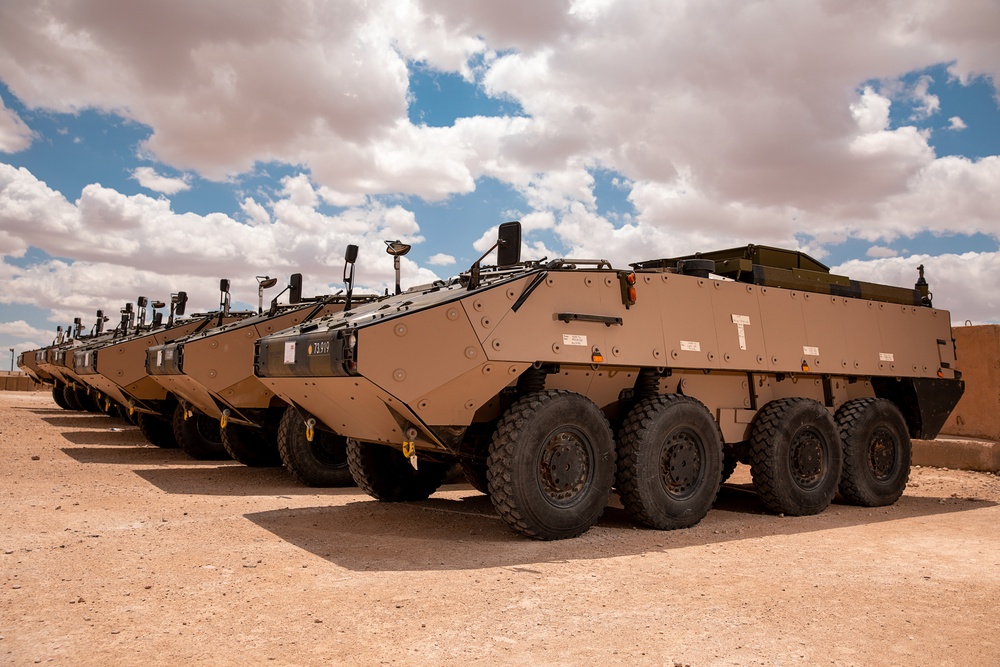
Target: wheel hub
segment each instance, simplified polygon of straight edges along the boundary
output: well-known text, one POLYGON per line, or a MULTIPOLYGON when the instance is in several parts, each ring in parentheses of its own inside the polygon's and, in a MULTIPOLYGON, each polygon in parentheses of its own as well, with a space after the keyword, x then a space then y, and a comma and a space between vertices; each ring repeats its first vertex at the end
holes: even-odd
POLYGON ((701 449, 693 435, 689 433, 679 433, 670 437, 663 448, 660 463, 660 473, 661 479, 668 493, 675 497, 681 497, 687 494, 696 486, 701 474, 702 462, 701 449))
POLYGON ((791 463, 792 473, 796 482, 803 488, 808 488, 816 485, 821 479, 824 468, 824 451, 823 442, 820 436, 811 430, 807 430, 797 435, 791 446, 791 463))
POLYGON ((571 432, 561 431, 550 437, 543 449, 540 465, 540 479, 543 491, 553 501, 565 502, 574 498, 583 490, 590 476, 591 464, 589 449, 579 436, 571 432))
POLYGON ((886 428, 879 428, 873 434, 869 442, 868 453, 868 465, 874 477, 880 481, 885 481, 891 478, 895 466, 896 454, 896 442, 891 433, 886 428))

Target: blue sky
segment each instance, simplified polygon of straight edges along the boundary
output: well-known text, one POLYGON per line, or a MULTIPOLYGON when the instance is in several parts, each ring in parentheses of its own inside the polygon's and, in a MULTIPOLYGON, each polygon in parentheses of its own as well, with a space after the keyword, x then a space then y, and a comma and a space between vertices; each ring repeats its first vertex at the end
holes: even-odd
POLYGON ((853 278, 909 285, 923 262, 940 308, 950 309, 954 322, 1000 322, 997 295, 971 286, 991 283, 1000 265, 1000 46, 1000 10, 991 2, 885 4, 876 21, 865 9, 836 12, 823 3, 672 3, 585 0, 537 5, 405 0, 378 8, 354 3, 304 2, 293 16, 244 16, 225 2, 191 6, 138 2, 113 15, 100 3, 80 1, 40 9, 0 7, 0 172, 0 348, 30 349, 46 343, 55 327, 79 316, 90 324, 96 307, 112 313, 140 293, 159 300, 182 288, 204 309, 215 305, 218 277, 231 277, 238 302, 255 302, 255 275, 305 273, 307 293, 339 290, 343 247, 360 244, 359 279, 369 288, 383 290, 393 279, 383 240, 399 238, 414 245, 404 262, 404 286, 460 272, 484 249, 499 222, 523 219, 527 256, 601 256, 617 263, 753 243, 800 248, 853 278), (148 12, 158 13, 156 36, 144 35, 148 12))

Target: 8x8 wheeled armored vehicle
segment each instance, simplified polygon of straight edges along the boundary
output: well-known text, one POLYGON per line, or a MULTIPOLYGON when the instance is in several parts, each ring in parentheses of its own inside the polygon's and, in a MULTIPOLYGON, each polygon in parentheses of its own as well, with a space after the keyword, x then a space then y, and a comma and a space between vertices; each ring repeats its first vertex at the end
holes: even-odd
POLYGON ((870 506, 893 503, 904 490, 910 466, 910 437, 933 438, 962 393, 948 313, 932 307, 923 277, 913 290, 851 281, 801 253, 753 246, 689 257, 639 262, 622 271, 601 260, 519 261, 520 229, 517 223, 501 225, 497 267, 481 268, 478 262, 456 279, 385 298, 260 339, 255 372, 270 389, 319 426, 349 438, 348 457, 356 482, 371 495, 382 500, 420 499, 435 491, 453 461, 460 460, 475 485, 489 493, 500 516, 516 531, 539 539, 578 536, 598 520, 614 487, 636 522, 663 530, 694 525, 711 509, 723 477, 738 460, 748 463, 762 501, 774 511, 798 516, 823 511, 838 489, 850 501, 870 506))

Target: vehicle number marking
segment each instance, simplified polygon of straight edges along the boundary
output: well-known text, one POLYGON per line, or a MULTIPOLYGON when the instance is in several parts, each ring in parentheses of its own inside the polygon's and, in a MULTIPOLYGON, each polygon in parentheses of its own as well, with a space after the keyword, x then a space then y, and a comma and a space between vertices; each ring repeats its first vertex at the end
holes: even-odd
POLYGON ((296 343, 293 341, 289 341, 284 343, 284 364, 295 364, 295 351, 296 343))
POLYGON ((803 354, 807 356, 819 356, 820 352, 818 347, 812 346, 803 346, 803 354))
POLYGON ((686 351, 701 352, 700 341, 687 341, 681 340, 680 343, 681 350, 686 351))
POLYGON ((307 351, 309 355, 317 355, 328 354, 330 351, 330 341, 319 341, 312 343, 308 346, 307 351))
POLYGON ((158 349, 157 353, 156 362, 157 367, 162 366, 163 362, 163 351, 158 349))
POLYGON ((587 336, 585 335, 563 334, 562 336, 564 345, 573 346, 588 346, 587 336))
POLYGON ((879 353, 879 360, 883 362, 894 362, 894 353, 887 353, 881 352, 883 353, 879 353))

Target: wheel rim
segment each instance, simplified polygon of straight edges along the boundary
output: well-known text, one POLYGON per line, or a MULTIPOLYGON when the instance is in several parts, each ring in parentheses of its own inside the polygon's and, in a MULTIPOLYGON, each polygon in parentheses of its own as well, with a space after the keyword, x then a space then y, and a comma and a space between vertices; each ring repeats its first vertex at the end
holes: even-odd
POLYGON ((791 444, 790 453, 790 460, 792 477, 795 483, 802 489, 812 489, 820 485, 827 467, 826 454, 826 444, 821 434, 811 428, 806 428, 797 433, 791 444))
POLYGON ((873 434, 868 443, 868 463, 869 469, 876 480, 883 482, 890 480, 895 472, 898 447, 896 439, 891 431, 884 427, 878 427, 873 434))
POLYGON ((206 415, 199 414, 196 419, 196 428, 199 435, 205 442, 221 445, 221 433, 217 421, 206 415))
POLYGON ((556 431, 548 437, 542 448, 539 463, 539 480, 542 492, 553 505, 564 507, 573 505, 584 493, 590 483, 593 466, 593 449, 588 439, 581 433, 574 429, 556 431))
POLYGON ((315 436, 310 444, 310 449, 317 462, 325 466, 333 468, 342 467, 347 465, 347 456, 346 445, 342 442, 338 442, 338 437, 316 430, 315 436))
POLYGON ((661 449, 660 464, 660 479, 667 494, 676 499, 685 499, 696 491, 701 480, 704 461, 703 453, 704 445, 695 433, 685 429, 669 435, 661 449))

